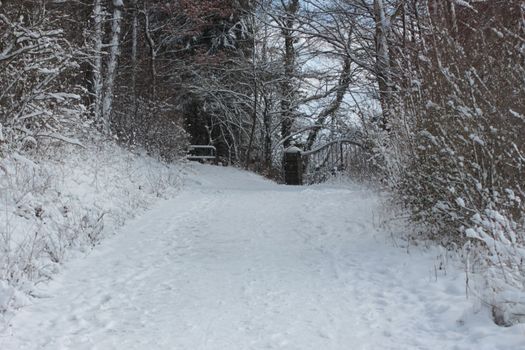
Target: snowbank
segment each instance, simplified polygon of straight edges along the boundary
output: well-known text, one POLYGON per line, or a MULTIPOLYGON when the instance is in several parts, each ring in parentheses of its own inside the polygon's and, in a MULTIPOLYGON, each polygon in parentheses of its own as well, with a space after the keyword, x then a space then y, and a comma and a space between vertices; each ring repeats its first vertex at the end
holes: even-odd
POLYGON ((104 237, 110 235, 127 220, 160 199, 170 197, 180 188, 183 169, 180 165, 167 165, 143 154, 136 154, 119 147, 112 142, 96 141, 83 146, 65 144, 49 146, 37 156, 26 157, 18 153, 10 154, 0 160, 0 314, 6 317, 10 311, 27 303, 29 295, 39 297, 33 286, 47 279, 58 270, 60 263, 74 255, 88 251, 104 237))

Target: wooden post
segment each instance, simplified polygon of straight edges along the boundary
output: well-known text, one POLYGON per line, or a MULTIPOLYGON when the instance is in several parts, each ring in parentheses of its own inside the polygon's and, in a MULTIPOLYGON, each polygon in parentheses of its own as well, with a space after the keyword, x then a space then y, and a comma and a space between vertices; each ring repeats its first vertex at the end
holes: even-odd
POLYGON ((284 157, 284 161, 285 183, 288 185, 303 185, 303 172, 302 151, 298 147, 292 146, 285 150, 284 157))

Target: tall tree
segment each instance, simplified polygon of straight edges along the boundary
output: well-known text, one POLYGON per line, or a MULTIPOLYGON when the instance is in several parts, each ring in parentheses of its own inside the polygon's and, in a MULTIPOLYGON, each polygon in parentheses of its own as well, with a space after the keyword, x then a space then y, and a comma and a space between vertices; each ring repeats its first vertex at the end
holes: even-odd
POLYGON ((107 70, 105 75, 101 118, 102 116, 103 129, 109 134, 111 127, 112 110, 114 97, 114 87, 117 73, 121 42, 121 28, 123 0, 113 0, 113 13, 111 21, 111 38, 107 66, 107 70))

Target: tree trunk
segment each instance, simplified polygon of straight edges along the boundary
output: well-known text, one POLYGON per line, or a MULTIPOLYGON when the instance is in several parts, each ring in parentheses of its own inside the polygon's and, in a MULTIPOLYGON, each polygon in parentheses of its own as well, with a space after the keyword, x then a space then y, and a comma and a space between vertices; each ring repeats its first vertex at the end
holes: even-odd
POLYGON ((156 67, 156 56, 155 43, 151 35, 150 28, 149 15, 146 7, 144 11, 145 17, 145 35, 147 39, 148 45, 150 49, 150 68, 151 72, 152 84, 151 83, 152 88, 151 92, 153 98, 155 98, 156 92, 156 74, 157 76, 156 67))
POLYGON ((112 36, 110 44, 109 61, 108 59, 107 72, 105 82, 104 98, 102 108, 103 124, 104 132, 110 134, 111 122, 111 117, 113 100, 114 88, 118 64, 118 58, 120 51, 120 36, 121 30, 122 10, 123 4, 122 0, 113 0, 114 10, 113 8, 112 29, 112 36))
POLYGON ((299 9, 299 0, 291 0, 285 8, 286 13, 284 21, 284 27, 281 28, 282 34, 284 38, 285 49, 284 58, 284 78, 281 84, 281 138, 285 140, 283 144, 285 149, 289 146, 291 141, 289 137, 290 136, 294 120, 293 105, 293 100, 294 90, 293 81, 295 69, 295 62, 296 54, 294 44, 294 32, 293 28, 295 23, 295 16, 299 9))
POLYGON ((379 95, 382 111, 381 128, 387 131, 391 130, 389 125, 391 118, 391 101, 392 90, 390 58, 388 38, 390 24, 385 13, 383 0, 374 0, 374 13, 376 25, 375 42, 376 40, 376 72, 378 81, 379 95))
POLYGON ((265 106, 263 114, 264 132, 264 141, 263 145, 264 159, 265 168, 269 170, 272 165, 272 132, 271 128, 272 124, 272 118, 271 114, 269 110, 269 106, 270 100, 266 97, 264 97, 265 102, 265 106))
MULTIPOLYGON (((257 64, 257 60, 256 51, 257 47, 256 45, 255 30, 253 34, 252 51, 252 66, 253 92, 253 99, 252 122, 247 150, 246 152, 245 167, 247 170, 250 164, 251 153, 252 151, 257 123, 258 103, 258 97, 257 64)), ((255 20, 256 19, 252 18, 252 23, 254 29, 255 27, 255 20)))
POLYGON ((132 32, 132 53, 131 51, 132 59, 131 57, 132 63, 132 87, 133 95, 135 106, 137 105, 137 99, 136 82, 138 67, 137 57, 138 53, 137 49, 138 43, 138 15, 137 0, 133 0, 133 9, 132 32))
MULTIPOLYGON (((133 117, 131 123, 128 118, 129 125, 130 129, 134 126, 131 125, 137 121, 138 107, 137 84, 138 62, 138 11, 137 0, 133 0, 133 8, 132 31, 132 50, 131 54, 132 66, 132 82, 133 104, 133 117)), ((128 137, 131 144, 133 144, 135 140, 134 134, 132 131, 128 137)))
POLYGON ((93 111, 94 119, 103 126, 102 104, 103 94, 102 62, 103 31, 102 26, 103 18, 101 0, 94 0, 93 17, 95 29, 94 48, 93 77, 93 81, 92 82, 94 98, 93 111))

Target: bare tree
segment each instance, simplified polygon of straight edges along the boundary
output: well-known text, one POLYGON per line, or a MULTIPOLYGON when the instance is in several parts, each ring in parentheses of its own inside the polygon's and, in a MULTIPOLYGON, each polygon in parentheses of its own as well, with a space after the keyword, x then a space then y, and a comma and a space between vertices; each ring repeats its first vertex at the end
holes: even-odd
POLYGON ((5 142, 12 146, 21 147, 36 147, 40 138, 68 139, 64 134, 69 129, 76 127, 72 121, 80 114, 80 98, 68 73, 74 76, 73 71, 80 66, 74 55, 75 50, 67 39, 63 30, 57 27, 48 16, 43 4, 23 4, 23 6, 8 3, 3 6, 3 10, 0 14, 0 126, 2 133, 0 143, 5 142))

